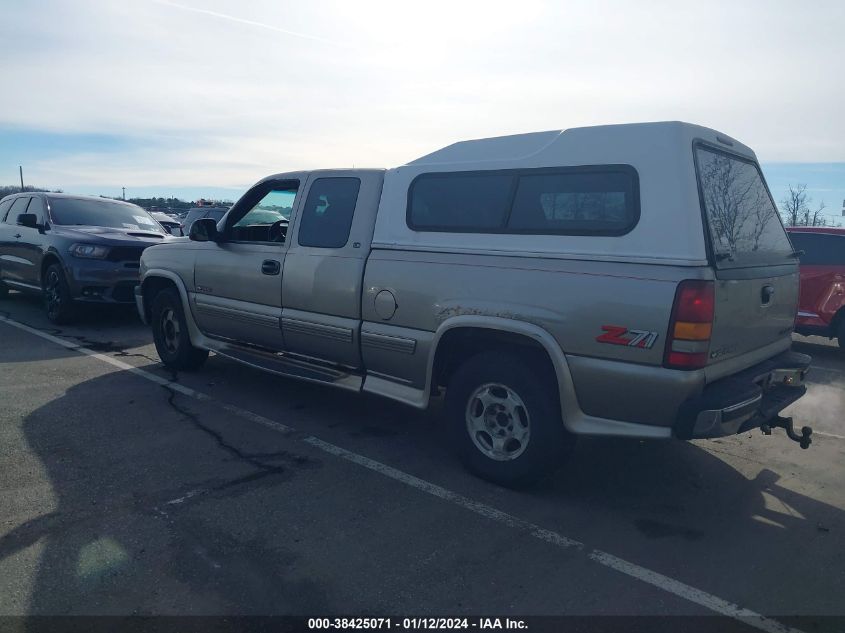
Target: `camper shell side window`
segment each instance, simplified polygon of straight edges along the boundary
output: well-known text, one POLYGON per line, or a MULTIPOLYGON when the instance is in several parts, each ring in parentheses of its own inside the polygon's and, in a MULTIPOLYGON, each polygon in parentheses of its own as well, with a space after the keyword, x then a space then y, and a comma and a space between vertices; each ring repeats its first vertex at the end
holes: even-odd
POLYGON ((408 227, 415 231, 511 234, 620 236, 630 232, 638 222, 640 215, 639 177, 636 170, 630 165, 605 165, 572 167, 427 173, 417 176, 409 187, 406 220, 408 227))

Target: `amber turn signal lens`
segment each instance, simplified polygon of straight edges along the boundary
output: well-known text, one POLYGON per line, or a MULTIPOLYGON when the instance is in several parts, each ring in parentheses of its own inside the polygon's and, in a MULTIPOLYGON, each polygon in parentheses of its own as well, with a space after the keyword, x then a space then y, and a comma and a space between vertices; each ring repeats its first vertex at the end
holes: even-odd
POLYGON ((712 323, 696 323, 679 321, 675 323, 674 332, 674 338, 682 340, 709 340, 711 335, 712 327, 712 323))

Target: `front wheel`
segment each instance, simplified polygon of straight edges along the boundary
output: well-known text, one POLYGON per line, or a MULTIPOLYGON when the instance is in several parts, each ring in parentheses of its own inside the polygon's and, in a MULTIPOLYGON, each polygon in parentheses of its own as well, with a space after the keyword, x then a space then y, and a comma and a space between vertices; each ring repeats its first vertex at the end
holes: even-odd
POLYGON ((152 327, 155 346, 161 360, 167 367, 177 370, 195 370, 202 366, 207 359, 208 351, 194 347, 191 342, 181 301, 176 291, 171 289, 161 290, 155 297, 152 306, 152 327))
POLYGON ((505 486, 519 486, 528 484, 552 472, 562 463, 564 455, 574 445, 574 437, 565 430, 561 418, 557 384, 551 369, 520 355, 509 353, 488 352, 472 357, 457 369, 448 386, 446 396, 446 411, 453 440, 466 466, 481 477, 505 486))
POLYGON ((43 282, 43 296, 46 314, 51 322, 58 325, 66 324, 72 320, 75 312, 73 302, 68 284, 64 272, 59 264, 54 263, 47 268, 43 282))
POLYGON ((837 332, 838 346, 839 344, 840 349, 845 350, 845 318, 840 318, 839 321, 837 332))

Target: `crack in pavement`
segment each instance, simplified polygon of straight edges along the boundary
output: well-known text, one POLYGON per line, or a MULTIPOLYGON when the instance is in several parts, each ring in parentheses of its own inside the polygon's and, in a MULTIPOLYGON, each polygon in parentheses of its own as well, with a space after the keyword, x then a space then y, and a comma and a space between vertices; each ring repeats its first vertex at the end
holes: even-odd
MULTIPOLYGON (((247 453, 227 442, 221 433, 203 424, 198 415, 187 408, 176 403, 177 392, 167 385, 161 387, 168 393, 167 404, 183 417, 188 420, 198 429, 212 438, 217 446, 240 461, 245 462, 262 471, 239 479, 243 481, 234 480, 222 485, 227 487, 255 479, 255 475, 279 474, 286 471, 285 467, 264 460, 287 460, 288 465, 303 466, 320 464, 318 460, 286 451, 280 451, 260 453, 247 453)), ((216 490, 221 488, 219 486, 208 490, 216 490)))

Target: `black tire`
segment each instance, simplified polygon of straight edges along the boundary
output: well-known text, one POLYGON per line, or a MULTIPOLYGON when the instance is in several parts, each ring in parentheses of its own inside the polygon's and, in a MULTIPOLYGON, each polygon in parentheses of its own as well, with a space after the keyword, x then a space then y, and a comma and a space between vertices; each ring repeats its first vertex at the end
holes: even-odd
POLYGON ((0 281, 0 299, 4 299, 8 297, 9 291, 8 286, 4 285, 2 281, 0 281))
POLYGON ((469 359, 456 370, 449 383, 446 395, 446 415, 453 442, 468 469, 483 478, 504 486, 513 487, 524 486, 552 473, 560 465, 574 444, 574 436, 565 430, 560 413, 557 384, 553 371, 543 363, 517 353, 485 352, 469 359), (528 430, 527 440, 521 441, 515 437, 528 430), (494 445, 497 440, 503 443, 498 451, 494 445))
POLYGON ((154 296, 151 313, 153 334, 156 349, 163 363, 168 367, 175 370, 186 371, 196 370, 202 366, 207 359, 208 351, 196 348, 191 344, 186 321, 180 297, 175 289, 163 289, 154 296))
POLYGON ((845 350, 845 317, 839 319, 837 331, 837 336, 838 344, 841 350, 845 350))
POLYGON ((60 264, 54 263, 47 267, 42 280, 43 295, 44 305, 47 317, 53 324, 62 325, 71 322, 76 314, 76 310, 64 272, 60 264))

